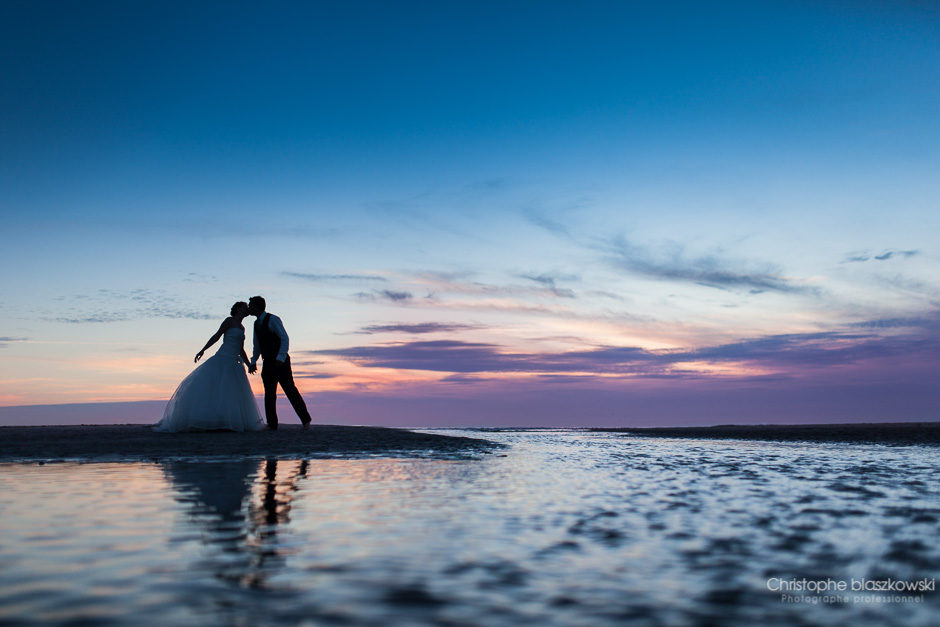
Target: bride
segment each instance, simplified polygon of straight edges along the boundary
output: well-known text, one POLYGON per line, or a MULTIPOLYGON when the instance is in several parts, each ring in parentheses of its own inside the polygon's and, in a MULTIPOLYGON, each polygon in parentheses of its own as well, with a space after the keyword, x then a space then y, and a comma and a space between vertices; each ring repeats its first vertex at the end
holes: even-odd
POLYGON ((162 420, 154 427, 154 431, 169 432, 222 430, 243 431, 260 430, 264 428, 245 370, 245 364, 249 363, 244 348, 245 330, 241 323, 248 314, 248 305, 244 302, 236 302, 231 309, 231 316, 225 319, 218 330, 195 356, 195 362, 199 362, 208 348, 223 338, 222 345, 214 355, 207 359, 182 381, 167 404, 162 420))

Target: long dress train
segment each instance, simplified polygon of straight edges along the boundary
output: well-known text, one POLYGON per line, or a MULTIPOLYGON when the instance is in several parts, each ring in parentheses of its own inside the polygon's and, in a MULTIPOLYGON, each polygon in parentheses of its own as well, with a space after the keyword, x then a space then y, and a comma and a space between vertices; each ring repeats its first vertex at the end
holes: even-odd
POLYGON ((221 430, 244 431, 256 431, 264 428, 255 399, 250 387, 241 355, 245 334, 244 328, 234 327, 225 331, 222 344, 218 351, 193 370, 179 385, 166 407, 163 418, 154 427, 154 431, 169 432, 221 430))

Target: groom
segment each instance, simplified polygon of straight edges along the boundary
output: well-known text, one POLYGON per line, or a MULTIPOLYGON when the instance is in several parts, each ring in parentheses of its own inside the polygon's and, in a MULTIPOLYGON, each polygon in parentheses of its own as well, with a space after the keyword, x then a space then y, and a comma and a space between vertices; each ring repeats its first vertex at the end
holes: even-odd
POLYGON ((264 359, 261 375, 265 392, 264 401, 266 418, 269 430, 276 430, 278 426, 276 407, 277 386, 280 385, 301 421, 304 430, 309 428, 311 420, 304 401, 293 381, 290 359, 288 355, 289 339, 280 318, 264 311, 267 304, 262 296, 252 296, 248 303, 248 314, 256 317, 253 336, 253 353, 248 370, 253 375, 257 370, 257 362, 259 355, 264 359))

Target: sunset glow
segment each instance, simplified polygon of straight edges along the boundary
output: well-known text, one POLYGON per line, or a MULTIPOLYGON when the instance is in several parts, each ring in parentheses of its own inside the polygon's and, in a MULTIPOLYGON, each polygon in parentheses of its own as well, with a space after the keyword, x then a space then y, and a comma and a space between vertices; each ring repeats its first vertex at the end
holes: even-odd
MULTIPOLYGON (((0 160, 2 298, 0 302, 0 425, 18 422, 15 406, 167 400, 234 302, 261 293, 287 326, 296 381, 320 423, 561 425, 936 419, 940 365, 940 176, 940 56, 938 12, 926 5, 754 5, 595 3, 302 4, 283 6, 260 22, 249 5, 199 5, 6 5, 0 12, 0 48, 3 52, 0 160)), ((149 405, 144 415, 128 408, 127 421, 158 419, 149 405)))

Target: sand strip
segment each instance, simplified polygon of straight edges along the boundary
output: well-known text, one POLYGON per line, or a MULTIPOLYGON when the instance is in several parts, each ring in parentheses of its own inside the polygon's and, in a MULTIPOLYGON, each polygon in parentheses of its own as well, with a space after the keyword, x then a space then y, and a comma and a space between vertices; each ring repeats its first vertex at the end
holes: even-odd
POLYGON ((88 460, 151 460, 185 457, 254 456, 410 455, 451 457, 482 453, 498 448, 497 444, 481 439, 419 433, 403 429, 330 425, 313 425, 309 431, 302 431, 299 425, 282 425, 279 430, 246 433, 222 432, 168 434, 153 432, 149 425, 83 425, 79 426, 26 426, 0 427, 0 461, 50 461, 67 459, 88 460))
POLYGON ((940 422, 906 422, 902 423, 867 423, 802 425, 725 425, 702 427, 622 428, 596 428, 591 431, 616 432, 640 436, 673 438, 769 440, 780 441, 841 442, 905 445, 915 444, 926 445, 940 445, 940 422))

